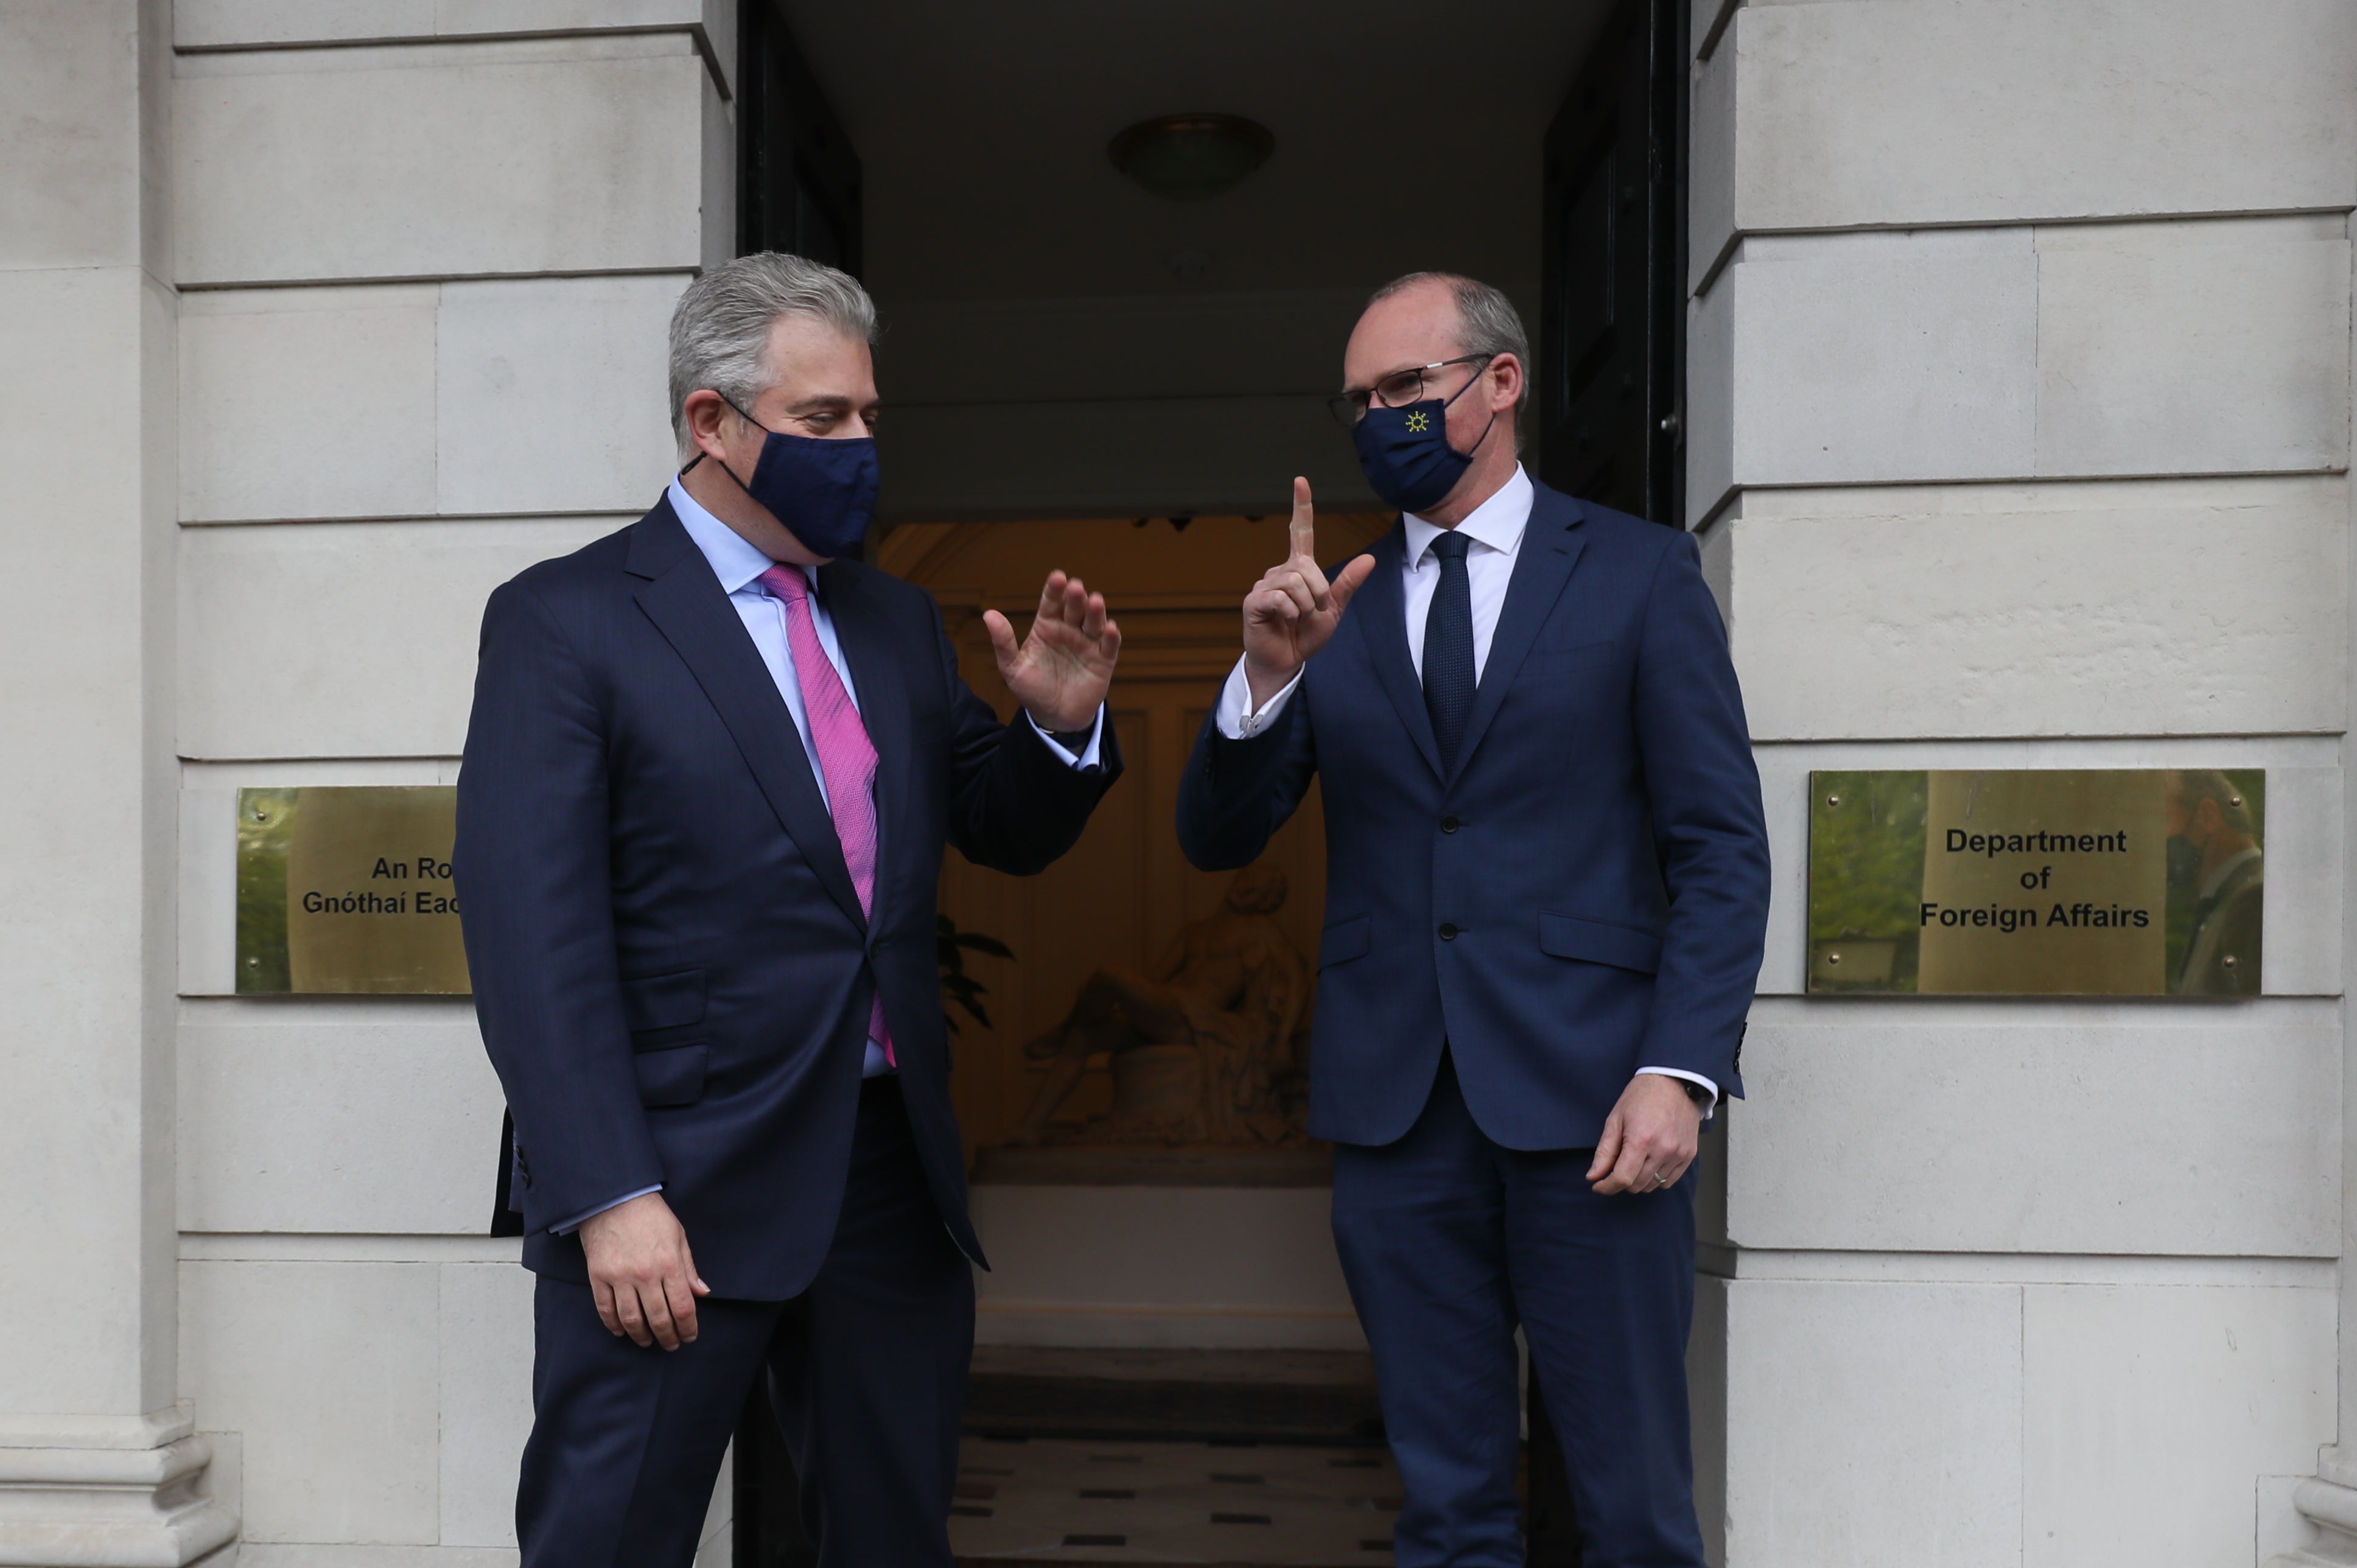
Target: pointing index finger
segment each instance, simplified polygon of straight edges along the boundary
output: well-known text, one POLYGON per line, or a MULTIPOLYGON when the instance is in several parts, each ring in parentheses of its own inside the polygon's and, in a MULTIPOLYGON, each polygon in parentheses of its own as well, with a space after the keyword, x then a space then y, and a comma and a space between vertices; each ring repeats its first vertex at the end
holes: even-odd
POLYGON ((1309 484, 1305 477, 1296 477, 1294 480, 1293 507, 1289 527, 1290 554, 1296 560, 1315 561, 1314 512, 1309 484))

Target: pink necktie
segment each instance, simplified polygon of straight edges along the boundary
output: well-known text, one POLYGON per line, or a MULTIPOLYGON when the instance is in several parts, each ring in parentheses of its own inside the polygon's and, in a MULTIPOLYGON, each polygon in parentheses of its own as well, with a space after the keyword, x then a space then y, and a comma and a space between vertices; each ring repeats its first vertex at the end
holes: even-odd
MULTIPOLYGON (((791 655, 824 785, 832 818, 862 911, 872 915, 878 831, 873 790, 878 758, 859 714, 817 637, 809 599, 810 583, 798 566, 772 566, 757 580, 784 608, 791 655)), ((884 1015, 879 989, 871 1012, 867 1035, 883 1047, 887 1062, 897 1069, 897 1059, 884 1015)))

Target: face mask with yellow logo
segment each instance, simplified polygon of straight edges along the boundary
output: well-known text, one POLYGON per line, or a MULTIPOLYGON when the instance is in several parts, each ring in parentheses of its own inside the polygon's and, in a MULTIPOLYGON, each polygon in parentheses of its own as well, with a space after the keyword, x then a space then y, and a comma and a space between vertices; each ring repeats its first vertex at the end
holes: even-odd
MULTIPOLYGON (((1478 374, 1448 400, 1427 399, 1394 408, 1373 402, 1353 427, 1353 440, 1364 475, 1379 498, 1405 512, 1419 513, 1441 501, 1452 490, 1472 460, 1472 452, 1459 453, 1448 445, 1446 431, 1446 409, 1484 378, 1478 374)), ((1474 445, 1476 450, 1491 430, 1488 424, 1474 445)))

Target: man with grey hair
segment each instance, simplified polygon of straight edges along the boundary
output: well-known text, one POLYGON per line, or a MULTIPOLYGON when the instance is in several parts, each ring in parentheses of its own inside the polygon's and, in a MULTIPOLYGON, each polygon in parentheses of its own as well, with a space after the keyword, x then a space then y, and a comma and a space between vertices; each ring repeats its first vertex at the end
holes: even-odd
POLYGON ((1121 765, 1103 704, 1121 640, 1101 596, 1053 572, 1025 639, 994 610, 985 617, 1002 677, 1025 714, 1006 725, 966 685, 931 596, 855 561, 877 495, 873 306, 851 277, 801 258, 764 252, 717 265, 685 290, 672 321, 669 399, 685 467, 645 518, 566 558, 542 563, 496 591, 487 608, 459 794, 456 865, 479 1020, 514 1120, 511 1188, 535 1284, 534 1427, 522 1458, 516 1517, 524 1568, 687 1568, 733 1423, 765 1370, 825 1568, 951 1563, 946 1532, 980 1252, 969 1219, 936 967, 936 889, 945 845, 996 870, 1035 874, 1071 847, 1121 765))
POLYGON ((1403 514, 1390 536, 1330 575, 1316 561, 1309 487, 1297 478, 1290 554, 1244 597, 1242 655, 1203 729, 1182 784, 1178 827, 1189 858, 1206 870, 1250 865, 1319 777, 1329 855, 1312 1058, 1309 1132, 1336 1144, 1332 1230, 1374 1356, 1385 1427, 1405 1488, 1393 1550, 1403 1568, 1503 1568, 1524 1562, 1517 1524, 1517 1329, 1565 1452, 1588 1568, 1704 1568, 1695 1509, 1683 1359, 1693 1309, 1697 1133, 1723 1093, 1738 1094, 1738 1053, 1764 941, 1769 865, 1760 796, 1727 638, 1691 537, 1534 485, 1514 456, 1529 372, 1520 319, 1499 291, 1461 275, 1419 273, 1378 290, 1349 338, 1336 407, 1373 489, 1403 514))

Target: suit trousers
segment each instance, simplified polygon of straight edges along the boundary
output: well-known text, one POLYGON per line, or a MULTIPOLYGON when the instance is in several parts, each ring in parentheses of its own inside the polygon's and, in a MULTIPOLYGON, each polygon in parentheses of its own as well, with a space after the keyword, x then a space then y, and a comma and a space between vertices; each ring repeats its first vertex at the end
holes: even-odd
POLYGON ((1401 1568, 1516 1568, 1524 1562, 1516 1491, 1521 1411, 1515 1328, 1522 1327, 1564 1450, 1589 1568, 1703 1568, 1705 1558, 1695 1510, 1684 1360, 1695 1293, 1694 1173, 1659 1193, 1599 1197, 1585 1178, 1592 1150, 1520 1152, 1493 1144, 1476 1125, 1446 1051, 1426 1104, 1406 1136, 1386 1146, 1337 1145, 1332 1224, 1348 1284, 1372 1349, 1385 1427, 1405 1486, 1394 1551, 1401 1568))
POLYGON ((950 1568, 947 1530, 975 1307, 970 1265, 951 1239, 927 1186, 895 1076, 864 1081, 845 1195, 827 1257, 807 1291, 787 1302, 704 1299, 696 1341, 671 1353, 609 1335, 597 1317, 588 1286, 542 1277, 535 1294, 534 1427, 523 1455, 516 1513, 523 1568, 690 1568, 725 1450, 756 1379, 765 1371, 800 1482, 802 1518, 817 1541, 821 1568, 950 1568))

